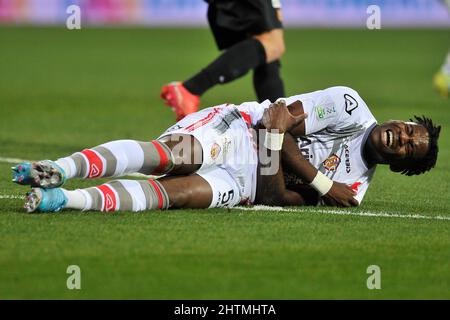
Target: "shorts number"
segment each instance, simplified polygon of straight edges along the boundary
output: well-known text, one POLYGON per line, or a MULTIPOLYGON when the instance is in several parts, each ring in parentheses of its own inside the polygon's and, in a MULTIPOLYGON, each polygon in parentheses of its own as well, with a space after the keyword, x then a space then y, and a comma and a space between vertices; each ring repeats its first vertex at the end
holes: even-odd
POLYGON ((226 206, 230 204, 228 203, 233 199, 234 195, 234 190, 229 190, 227 193, 223 194, 221 204, 222 206, 226 206))

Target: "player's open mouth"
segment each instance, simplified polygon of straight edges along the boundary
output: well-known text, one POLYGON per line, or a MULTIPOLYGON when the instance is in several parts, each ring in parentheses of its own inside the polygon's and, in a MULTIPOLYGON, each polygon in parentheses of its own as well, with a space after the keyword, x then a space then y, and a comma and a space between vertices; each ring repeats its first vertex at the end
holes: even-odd
POLYGON ((393 146, 394 136, 393 132, 389 129, 385 131, 385 138, 386 146, 390 148, 393 146))

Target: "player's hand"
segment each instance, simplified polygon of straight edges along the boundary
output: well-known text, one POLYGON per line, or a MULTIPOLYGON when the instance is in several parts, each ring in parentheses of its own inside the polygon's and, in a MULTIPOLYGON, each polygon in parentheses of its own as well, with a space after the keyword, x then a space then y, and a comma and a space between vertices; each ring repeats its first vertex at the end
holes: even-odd
POLYGON ((289 131, 293 127, 297 125, 303 121, 307 118, 307 114, 305 113, 295 116, 292 115, 286 105, 286 100, 280 100, 276 102, 271 104, 266 110, 265 108, 262 120, 263 124, 267 130, 278 130, 280 134, 289 131))
POLYGON ((334 181, 333 180, 333 184, 329 192, 322 197, 326 205, 331 205, 341 207, 345 207, 358 206, 359 202, 353 197, 357 194, 351 187, 345 184, 334 181))

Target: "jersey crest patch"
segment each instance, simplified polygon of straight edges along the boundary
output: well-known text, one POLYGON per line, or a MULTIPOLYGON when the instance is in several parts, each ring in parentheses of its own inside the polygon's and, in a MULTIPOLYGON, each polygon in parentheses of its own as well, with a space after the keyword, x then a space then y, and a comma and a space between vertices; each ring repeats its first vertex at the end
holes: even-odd
POLYGON ((326 159, 323 163, 323 166, 326 170, 331 171, 335 171, 339 165, 341 161, 341 159, 336 154, 332 154, 331 156, 326 159))
POLYGON ((210 154, 212 159, 215 160, 216 160, 219 155, 221 151, 221 147, 216 143, 214 143, 211 148, 210 154))

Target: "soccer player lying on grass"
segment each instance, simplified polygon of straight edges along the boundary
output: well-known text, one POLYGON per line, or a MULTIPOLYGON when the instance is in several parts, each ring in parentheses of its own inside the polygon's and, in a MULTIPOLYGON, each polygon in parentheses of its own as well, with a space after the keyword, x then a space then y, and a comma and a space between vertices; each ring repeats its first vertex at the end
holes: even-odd
POLYGON ((317 203, 338 206, 354 206, 361 203, 377 164, 389 164, 392 170, 409 175, 422 173, 434 167, 437 156, 437 143, 440 127, 434 127, 430 119, 420 118, 410 122, 390 121, 378 126, 365 103, 355 91, 346 87, 333 87, 328 89, 286 98, 286 102, 271 104, 268 100, 262 103, 250 102, 239 105, 224 104, 191 114, 167 130, 156 140, 145 142, 122 140, 109 142, 54 161, 47 160, 19 164, 13 168, 14 181, 20 184, 30 185, 34 188, 27 195, 25 207, 28 212, 55 212, 65 208, 83 210, 118 211, 139 211, 155 209, 232 207, 241 204, 300 205, 317 203), (117 180, 95 187, 70 191, 59 187, 68 179, 124 176, 135 172, 163 176, 155 180, 117 180), (261 143, 257 143, 259 134, 254 135, 256 128, 261 134, 261 143))

